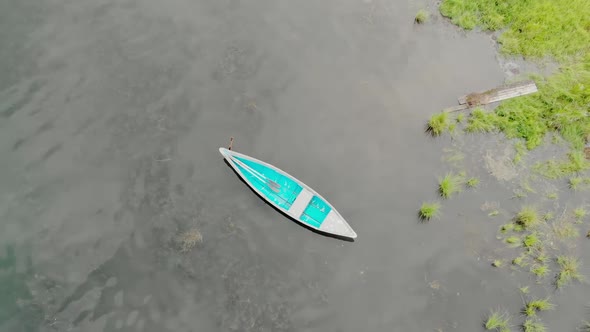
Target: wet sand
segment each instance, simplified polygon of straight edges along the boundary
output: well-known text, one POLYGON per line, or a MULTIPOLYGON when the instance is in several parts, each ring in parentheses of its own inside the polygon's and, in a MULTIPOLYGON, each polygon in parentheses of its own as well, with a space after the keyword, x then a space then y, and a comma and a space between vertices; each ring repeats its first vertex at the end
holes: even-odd
MULTIPOLYGON (((28 331, 21 322, 33 316, 39 331, 427 331, 478 331, 488 309, 502 305, 516 313, 522 301, 516 287, 529 282, 528 275, 490 269, 489 261, 498 246, 495 237, 500 221, 491 222, 479 207, 486 201, 497 201, 511 213, 520 205, 510 199, 511 191, 481 170, 481 160, 469 160, 468 171, 481 172, 482 189, 445 203, 443 219, 424 226, 415 215, 422 201, 436 198, 436 180, 450 168, 442 159, 442 149, 452 144, 448 137, 433 140, 423 132, 429 115, 455 103, 458 96, 503 84, 505 74, 497 62, 494 41, 484 34, 465 33, 439 18, 419 27, 412 23, 420 4, 412 2, 358 1, 287 2, 191 1, 73 1, 55 0, 34 6, 8 0, 0 4, 1 57, 0 62, 0 124, 0 242, 4 258, 14 257, 14 274, 30 293, 38 308, 0 321, 10 331, 28 331), (236 138, 233 149, 276 165, 312 186, 335 206, 357 232, 357 240, 351 243, 315 234, 279 214, 245 186, 224 162, 217 149, 228 144, 230 135, 236 138), (204 240, 188 253, 179 253, 173 242, 177 235, 193 227, 199 230, 204 240)), ((577 327, 589 289, 572 286, 556 302, 560 311, 546 313, 544 322, 563 331, 577 327)), ((464 143, 477 142, 479 152, 496 145, 496 141, 466 137, 464 143)))

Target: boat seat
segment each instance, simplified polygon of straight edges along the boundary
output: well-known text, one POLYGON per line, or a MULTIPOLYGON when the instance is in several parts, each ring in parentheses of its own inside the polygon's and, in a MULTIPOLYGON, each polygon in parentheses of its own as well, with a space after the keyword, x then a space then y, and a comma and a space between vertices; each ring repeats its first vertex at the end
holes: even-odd
POLYGON ((293 203, 288 211, 290 213, 297 218, 299 218, 308 205, 312 199, 314 195, 313 193, 308 190, 304 188, 303 188, 293 203))

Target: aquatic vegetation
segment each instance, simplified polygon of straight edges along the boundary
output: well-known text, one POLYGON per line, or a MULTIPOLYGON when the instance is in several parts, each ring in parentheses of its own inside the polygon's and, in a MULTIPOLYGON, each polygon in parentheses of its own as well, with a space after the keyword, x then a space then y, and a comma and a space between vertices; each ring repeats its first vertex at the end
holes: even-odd
POLYGON ((481 133, 492 132, 498 129, 493 117, 490 116, 491 113, 486 113, 483 109, 479 108, 475 108, 471 113, 464 131, 471 133, 481 133))
POLYGON ((523 238, 523 243, 526 248, 532 248, 537 246, 540 245, 540 241, 538 238, 536 233, 533 233, 526 235, 524 239, 523 238))
POLYGON ((554 192, 555 193, 551 193, 547 194, 547 198, 552 199, 558 199, 558 194, 554 192))
POLYGON ((582 326, 581 326, 579 330, 583 332, 590 332, 590 322, 586 321, 584 321, 582 326))
POLYGON ((515 155, 513 159, 514 164, 519 164, 522 160, 523 157, 527 154, 527 150, 526 146, 523 141, 516 141, 514 144, 515 151, 515 155))
POLYGON ((544 332, 547 330, 546 329, 545 325, 538 321, 532 320, 534 319, 527 318, 524 323, 522 327, 524 332, 544 332))
POLYGON ((583 207, 579 207, 574 210, 574 215, 577 220, 580 220, 584 218, 587 214, 587 212, 583 207))
POLYGON ((502 52, 506 54, 521 54, 527 57, 541 58, 547 56, 552 56, 560 60, 573 56, 588 50, 590 43, 590 32, 587 28, 590 24, 590 4, 584 0, 540 0, 531 2, 524 0, 501 1, 485 0, 444 0, 440 6, 440 11, 443 16, 450 18, 453 23, 465 29, 470 30, 478 26, 485 30, 499 30, 503 28, 507 29, 500 37, 498 41, 501 45, 502 52))
POLYGON ((464 120, 464 114, 462 113, 458 113, 458 114, 455 119, 457 123, 462 123, 464 120))
POLYGON ((589 230, 586 235, 587 238, 590 239, 590 230, 589 230))
POLYGON ((502 260, 497 259, 493 261, 492 264, 493 267, 501 267, 503 264, 502 260))
POLYGON ((502 312, 502 313, 497 310, 491 310, 489 316, 484 323, 484 327, 488 330, 493 330, 501 332, 509 332, 510 330, 508 323, 509 323, 510 317, 506 312, 502 312))
POLYGON ((512 262, 513 265, 516 265, 520 267, 525 267, 527 264, 527 262, 525 261, 527 257, 525 254, 521 254, 521 255, 513 259, 512 262))
POLYGON ((425 220, 429 220, 433 218, 436 218, 440 216, 440 210, 441 204, 438 202, 424 202, 421 207, 419 211, 419 215, 420 219, 425 220))
POLYGON ((506 243, 511 244, 518 244, 522 241, 521 240, 519 237, 515 236, 511 236, 505 239, 505 241, 506 243))
POLYGON ((554 218, 554 214, 552 212, 548 212, 543 215, 543 220, 546 221, 552 220, 554 218))
POLYGON ((427 22, 429 18, 430 15, 429 12, 424 9, 420 9, 417 13, 415 17, 415 23, 421 24, 427 22))
POLYGON ((573 177, 569 179, 569 188, 575 191, 582 190, 586 190, 590 189, 590 177, 573 177))
POLYGON ((194 228, 180 234, 176 239, 176 242, 179 247, 181 253, 185 253, 189 251, 194 248, 197 244, 202 242, 203 238, 200 232, 195 228, 194 228))
POLYGON ((493 217, 498 215, 499 213, 499 211, 498 210, 494 210, 489 213, 488 214, 489 217, 493 217))
POLYGON ((447 173, 443 179, 439 179, 439 194, 444 198, 450 198, 453 194, 461 191, 460 185, 461 187, 462 178, 452 173, 447 173))
POLYGON ((516 224, 521 225, 524 229, 528 229, 534 227, 538 225, 542 222, 541 217, 540 219, 537 209, 532 206, 523 206, 516 216, 515 219, 516 224))
POLYGON ((554 159, 543 162, 539 162, 533 166, 533 170, 550 179, 557 179, 589 169, 590 169, 590 162, 585 159, 585 154, 581 151, 573 151, 568 154, 568 160, 555 161, 554 159))
POLYGON ((547 78, 539 77, 534 78, 538 87, 538 92, 528 95, 503 101, 494 111, 486 112, 480 108, 474 109, 469 117, 465 128, 465 132, 492 132, 499 131, 505 134, 506 138, 516 139, 515 148, 520 156, 514 157, 517 162, 524 153, 523 144, 526 149, 531 150, 541 145, 546 135, 550 133, 558 133, 570 146, 572 150, 567 159, 558 161, 539 162, 535 167, 538 172, 550 178, 558 178, 576 173, 590 168, 590 162, 584 159, 583 151, 586 136, 590 133, 590 118, 588 114, 587 106, 590 101, 589 89, 584 87, 590 86, 590 53, 578 62, 563 65, 559 72, 547 78))
POLYGON ((473 178, 468 179, 466 183, 467 186, 473 188, 477 187, 479 184, 479 179, 475 177, 471 177, 473 178))
POLYGON ((448 129, 449 125, 449 117, 447 112, 441 112, 431 116, 430 120, 428 121, 427 130, 432 136, 438 136, 448 129))
POLYGON ((505 233, 514 229, 514 224, 512 223, 507 223, 509 224, 505 224, 500 227, 500 231, 503 233, 505 233))
POLYGON ((546 276, 550 271, 547 265, 544 265, 536 264, 531 267, 531 272, 536 275, 536 276, 541 278, 546 276))
POLYGON ((528 294, 529 292, 529 286, 524 286, 526 287, 521 287, 520 286, 519 291, 524 294, 528 294))
POLYGON ((572 222, 564 220, 553 223, 551 226, 552 230, 556 237, 562 240, 574 238, 578 237, 580 235, 578 230, 572 222))
POLYGON ((579 272, 579 261, 577 258, 568 256, 558 256, 556 260, 558 265, 560 269, 556 278, 556 284, 557 288, 560 288, 571 282, 575 280, 581 281, 585 279, 579 272))
POLYGON ((554 308, 554 305, 549 301, 549 297, 544 299, 539 299, 528 301, 525 306, 524 313, 529 317, 536 316, 537 312, 543 311, 550 310, 554 308))

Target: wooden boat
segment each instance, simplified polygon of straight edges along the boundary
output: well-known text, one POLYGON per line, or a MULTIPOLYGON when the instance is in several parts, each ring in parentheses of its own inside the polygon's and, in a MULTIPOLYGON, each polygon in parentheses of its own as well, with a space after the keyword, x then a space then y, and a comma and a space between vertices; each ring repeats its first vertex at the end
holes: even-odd
POLYGON ((303 224, 315 230, 336 236, 354 239, 358 236, 345 220, 327 200, 311 188, 287 173, 276 167, 254 158, 222 147, 219 151, 231 166, 248 185, 264 199, 283 213, 303 224))

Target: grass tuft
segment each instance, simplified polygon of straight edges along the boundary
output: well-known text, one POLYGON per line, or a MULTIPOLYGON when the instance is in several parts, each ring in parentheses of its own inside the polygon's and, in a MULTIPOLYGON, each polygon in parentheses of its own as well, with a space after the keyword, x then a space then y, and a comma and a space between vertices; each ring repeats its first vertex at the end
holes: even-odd
POLYGON ((574 210, 574 215, 577 220, 580 220, 584 218, 587 214, 587 212, 583 207, 579 207, 574 210))
POLYGON ((538 321, 528 318, 530 319, 526 319, 522 327, 524 332, 544 332, 547 330, 546 329, 545 325, 538 321))
POLYGON ((429 12, 424 9, 420 9, 417 13, 415 17, 415 23, 420 24, 426 23, 428 20, 430 15, 429 12))
POLYGON ((549 301, 549 297, 544 299, 540 299, 532 300, 526 303, 525 307, 524 312, 526 316, 531 317, 536 316, 537 312, 543 311, 550 310, 554 308, 554 305, 549 301))
POLYGON ((502 260, 497 259, 493 261, 491 265, 494 267, 497 267, 498 268, 502 266, 503 264, 502 260))
POLYGON ((585 279, 579 272, 579 266, 580 264, 578 259, 574 257, 566 256, 558 256, 556 260, 558 265, 560 269, 556 278, 556 284, 557 288, 560 288, 571 282, 575 280, 581 281, 585 279))
POLYGON ((569 179, 569 188, 575 191, 582 190, 586 190, 590 189, 590 177, 573 177, 569 179))
POLYGON ((440 210, 441 204, 438 202, 424 202, 421 207, 419 211, 419 216, 421 220, 427 221, 433 218, 437 218, 440 217, 440 210))
POLYGON ((471 177, 473 178, 468 179, 466 183, 467 186, 473 188, 477 187, 479 184, 479 179, 475 177, 471 177))
POLYGON ((509 332, 510 330, 508 324, 510 317, 506 312, 501 313, 497 310, 491 310, 489 316, 484 323, 484 327, 488 330, 493 330, 503 332, 509 332))
POLYGON ((534 207, 530 206, 523 206, 520 212, 516 215, 515 220, 516 224, 521 225, 524 229, 528 229, 536 226, 540 224, 542 220, 539 216, 538 211, 534 207))
POLYGON ((541 243, 536 233, 533 233, 526 235, 524 239, 523 240, 523 245, 527 248, 531 248, 538 247, 541 243))
POLYGON ((573 151, 568 154, 568 159, 560 161, 550 160, 538 163, 533 166, 533 170, 550 179, 557 179, 589 169, 590 169, 590 163, 585 158, 583 151, 573 151))
POLYGON ((446 130, 449 128, 449 117, 447 112, 441 112, 431 116, 430 120, 428 121, 427 130, 432 136, 438 136, 442 134, 446 130))
POLYGON ((439 179, 439 194, 444 198, 450 198, 454 194, 461 191, 462 177, 452 173, 448 173, 441 179, 439 179))
POLYGON ((573 223, 569 221, 561 220, 563 221, 556 222, 552 224, 551 228, 556 237, 562 240, 570 239, 579 237, 580 235, 579 231, 573 223))
POLYGON ((543 264, 542 265, 538 264, 536 264, 531 267, 531 272, 540 278, 545 277, 550 271, 547 265, 543 264))

